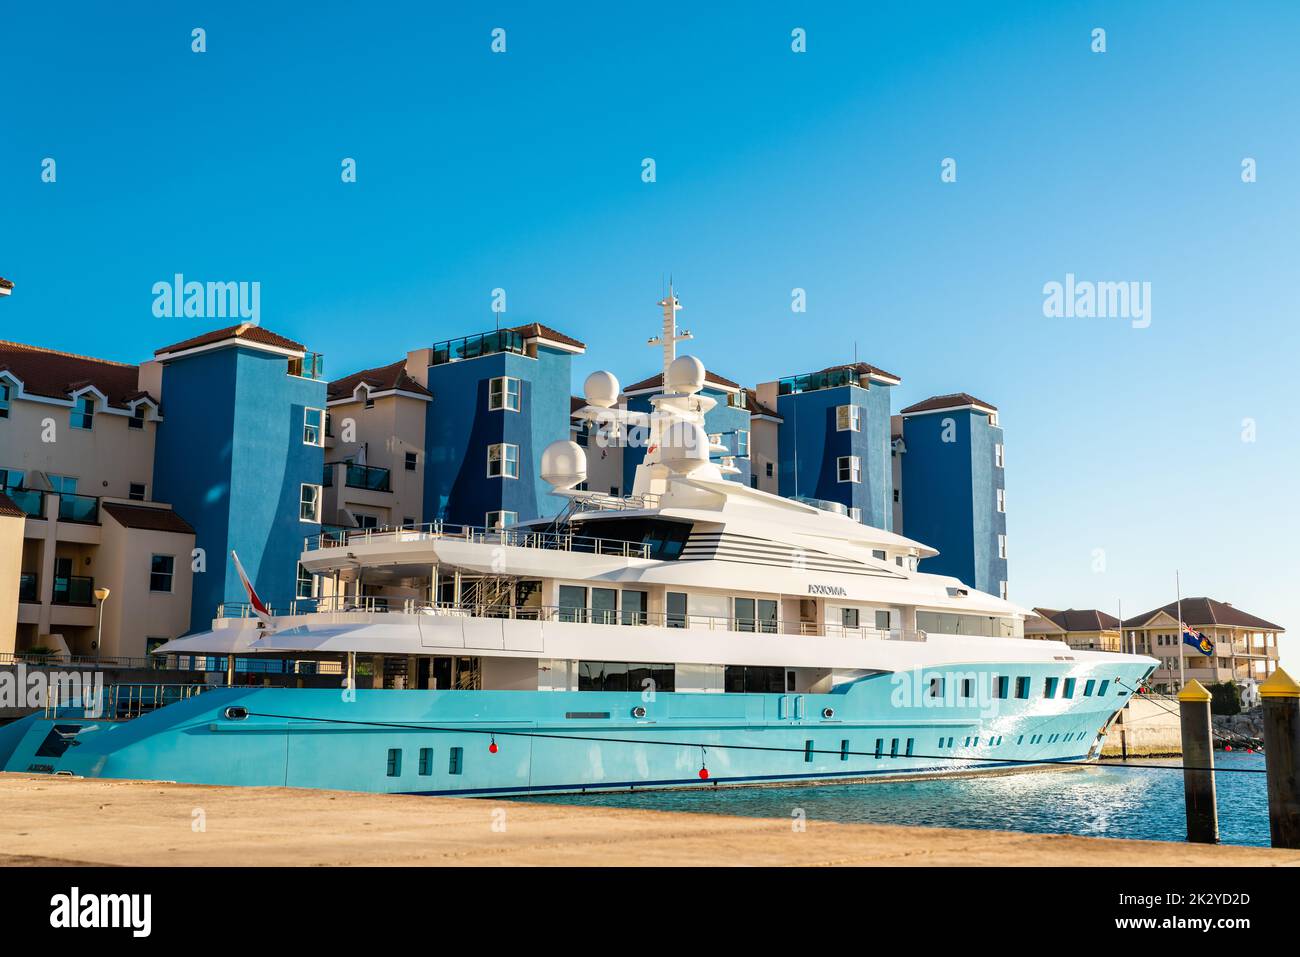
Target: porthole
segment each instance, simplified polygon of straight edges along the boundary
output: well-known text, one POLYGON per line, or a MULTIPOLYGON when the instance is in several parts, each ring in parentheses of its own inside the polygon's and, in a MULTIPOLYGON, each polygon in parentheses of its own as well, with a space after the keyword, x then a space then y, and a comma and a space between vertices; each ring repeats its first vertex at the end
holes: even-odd
POLYGON ((645 717, 647 713, 646 708, 642 706, 635 706, 632 710, 632 716, 639 719, 645 717))
POLYGON ((247 709, 239 706, 230 706, 224 709, 224 716, 230 720, 244 720, 248 715, 247 709))
POLYGON ((822 712, 822 717, 825 719, 829 719, 833 718, 835 713, 833 708, 829 707, 825 707, 822 712))

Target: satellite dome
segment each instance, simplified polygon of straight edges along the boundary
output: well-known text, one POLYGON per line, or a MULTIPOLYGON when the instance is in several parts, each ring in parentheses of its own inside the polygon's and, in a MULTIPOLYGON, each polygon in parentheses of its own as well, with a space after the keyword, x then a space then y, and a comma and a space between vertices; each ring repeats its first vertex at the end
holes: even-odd
POLYGON ((587 466, 585 452, 577 443, 566 440, 558 440, 551 443, 544 449, 541 460, 541 478, 556 489, 572 488, 586 479, 587 466))
POLYGON ((609 371, 597 371, 590 374, 584 382, 583 393, 588 405, 601 408, 611 408, 617 401, 620 390, 618 379, 609 371))
POLYGON ((698 466, 710 461, 710 442, 702 426, 691 422, 674 422, 663 432, 661 439, 660 460, 672 470, 685 473, 689 472, 698 466))
POLYGON ((693 356, 685 355, 674 359, 668 368, 665 380, 665 392, 693 394, 698 392, 703 388, 705 381, 705 368, 702 362, 693 356))

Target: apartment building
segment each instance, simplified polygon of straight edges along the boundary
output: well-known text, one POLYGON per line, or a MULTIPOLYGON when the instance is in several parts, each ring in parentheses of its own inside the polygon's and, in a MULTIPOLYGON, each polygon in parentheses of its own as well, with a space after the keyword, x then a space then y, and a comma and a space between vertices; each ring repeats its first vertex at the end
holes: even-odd
POLYGON ((152 469, 162 417, 157 391, 148 387, 149 372, 138 367, 12 342, 0 342, 0 483, 6 536, 21 541, 17 550, 6 549, 3 588, 18 591, 15 608, 0 597, 0 653, 33 648, 74 655, 140 656, 148 646, 184 634, 191 618, 190 579, 194 529, 154 488, 152 469), (15 531, 17 516, 22 516, 20 538, 15 531), (5 622, 12 612, 12 630, 5 622))
POLYGON ((1025 637, 1063 641, 1072 648, 1080 650, 1121 652, 1121 624, 1119 619, 1097 609, 1076 609, 1056 610, 1045 608, 1033 608, 1034 615, 1025 621, 1025 637))
POLYGON ((768 461, 775 460, 777 494, 814 503, 830 503, 854 518, 872 526, 893 530, 893 478, 890 456, 891 389, 901 383, 901 378, 862 361, 759 384, 755 390, 755 402, 770 411, 777 435, 777 447, 774 455, 765 444, 764 454, 768 461))
POLYGON ((1181 657, 1182 677, 1187 680, 1196 679, 1206 685, 1217 682, 1253 680, 1264 681, 1278 668, 1278 638, 1286 630, 1280 626, 1221 601, 1206 597, 1194 597, 1181 599, 1182 622, 1215 643, 1214 655, 1208 657, 1183 641, 1178 622, 1180 603, 1174 602, 1125 620, 1122 625, 1124 647, 1158 659, 1161 664, 1148 680, 1163 692, 1179 690, 1181 657))
POLYGON ((963 392, 933 397, 900 410, 902 429, 893 447, 902 480, 899 510, 903 519, 902 534, 937 548, 940 554, 922 562, 922 571, 953 576, 974 588, 1006 598, 1008 594, 1004 436, 996 407, 963 392))

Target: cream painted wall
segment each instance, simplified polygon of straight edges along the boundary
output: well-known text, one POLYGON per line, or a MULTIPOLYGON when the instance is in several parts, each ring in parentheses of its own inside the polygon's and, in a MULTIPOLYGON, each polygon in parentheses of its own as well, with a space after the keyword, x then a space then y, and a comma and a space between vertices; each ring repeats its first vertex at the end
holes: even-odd
MULTIPOLYGON (((354 506, 363 513, 380 515, 380 525, 397 525, 407 518, 423 523, 423 495, 425 416, 429 403, 404 396, 388 396, 375 399, 373 408, 365 409, 362 401, 330 405, 333 435, 332 444, 326 448, 325 462, 339 462, 356 455, 362 446, 366 446, 366 465, 389 468, 391 494, 369 492, 345 487, 343 470, 336 470, 334 489, 327 491, 326 501, 340 507, 354 506), (344 420, 350 418, 356 422, 355 442, 343 442, 344 420), (416 467, 412 472, 405 469, 405 455, 408 451, 417 453, 416 467)), ((338 521, 338 517, 326 514, 327 521, 338 521)))
POLYGON ((103 541, 95 561, 96 585, 110 588, 111 595, 104 607, 102 656, 143 657, 147 652, 147 638, 173 638, 185 633, 189 627, 193 575, 190 564, 195 535, 127 528, 103 512, 103 541), (174 571, 171 593, 150 592, 151 559, 154 554, 174 556, 174 571))
POLYGON ((0 517, 0 653, 13 653, 15 649, 18 611, 19 578, 23 557, 23 541, 25 518, 5 515, 0 517))
MULTIPOLYGON (((0 467, 20 469, 27 473, 38 471, 76 477, 78 494, 127 499, 131 482, 145 483, 150 498, 156 422, 147 420, 143 429, 129 429, 127 416, 107 413, 98 408, 93 418, 93 428, 88 431, 71 428, 71 411, 68 407, 21 399, 11 403, 10 417, 0 420, 0 467), (52 433, 43 422, 52 419, 52 433), (46 434, 53 434, 54 441, 44 441, 46 434)), ((29 487, 38 487, 29 477, 24 483, 29 487)))

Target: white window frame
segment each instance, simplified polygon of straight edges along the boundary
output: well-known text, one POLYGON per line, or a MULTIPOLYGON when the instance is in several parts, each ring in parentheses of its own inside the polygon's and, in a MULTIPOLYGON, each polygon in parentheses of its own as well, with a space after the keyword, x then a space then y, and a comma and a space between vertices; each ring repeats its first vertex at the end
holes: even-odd
POLYGON ((519 445, 510 443, 496 443, 488 446, 487 455, 487 478, 498 478, 519 479, 519 445), (493 469, 494 463, 499 463, 499 469, 495 473, 493 469), (508 469, 513 464, 513 475, 508 469), (509 450, 513 450, 513 458, 510 454, 509 450), (494 450, 497 455, 494 459, 494 450))
POLYGON ((69 428, 80 431, 93 431, 93 425, 97 410, 97 403, 93 395, 82 395, 75 399, 70 413, 69 428), (88 424, 76 424, 79 417, 88 424))
POLYGON ((152 553, 150 557, 149 574, 149 594, 173 594, 175 590, 176 560, 175 556, 162 553, 152 553), (172 565, 172 571, 166 575, 169 587, 166 590, 153 588, 153 563, 156 558, 164 558, 171 559, 172 565))
POLYGON ((133 501, 148 501, 148 487, 147 483, 133 482, 128 482, 128 500, 133 501), (141 496, 137 499, 131 494, 133 486, 138 486, 141 490, 141 496))
POLYGON ((861 432, 861 407, 853 404, 836 406, 836 431, 844 431, 861 432), (841 413, 847 413, 847 423, 841 421, 841 413))
POLYGON ((295 588, 295 595, 296 599, 307 599, 315 597, 315 580, 314 576, 307 572, 304 565, 298 561, 295 588), (307 594, 302 594, 304 583, 307 589, 307 594))
POLYGON ((843 483, 860 484, 862 480, 861 475, 861 458, 855 455, 837 456, 837 481, 843 483), (849 478, 843 477, 847 467, 849 478))
POLYGON ((999 589, 1000 597, 1004 600, 1008 600, 1008 589, 1006 580, 1000 580, 999 589))
POLYGON ((506 528, 518 522, 518 512, 509 510, 496 510, 485 513, 485 527, 489 529, 496 529, 498 520, 501 520, 502 527, 506 528))
POLYGON ((325 409, 310 407, 305 407, 303 425, 303 444, 314 447, 324 447, 325 429, 325 409), (309 415, 314 412, 319 414, 319 425, 312 425, 309 421, 309 415), (316 440, 311 440, 309 436, 312 429, 316 431, 316 440))
POLYGON ((1003 533, 998 534, 998 557, 1001 559, 1007 559, 1007 536, 1003 533))
POLYGON ((322 494, 322 486, 317 484, 301 483, 300 488, 300 503, 299 514, 300 522, 315 524, 321 524, 322 494), (309 504, 306 492, 310 488, 314 494, 310 503, 313 509, 313 517, 304 517, 303 512, 303 507, 309 504))
POLYGON ((1006 513, 1006 507, 1005 488, 998 488, 996 491, 996 499, 997 511, 1001 513, 1006 513))
POLYGON ((517 412, 521 409, 522 380, 517 377, 507 376, 498 376, 489 380, 489 411, 495 411, 500 410, 517 412), (510 387, 511 382, 515 385, 512 406, 510 387), (500 383, 500 394, 496 394, 498 383, 500 383))
POLYGON ((750 434, 749 430, 741 429, 736 430, 737 446, 736 457, 749 458, 750 434))
POLYGON ((1001 468, 1005 468, 1004 447, 1003 443, 995 443, 994 449, 995 455, 995 467, 1001 468))

